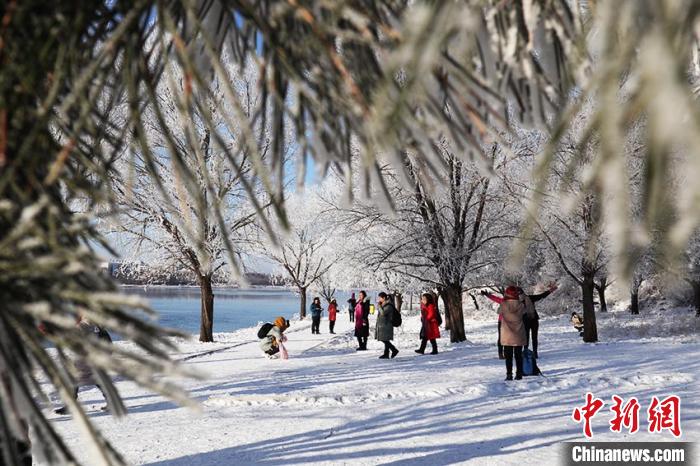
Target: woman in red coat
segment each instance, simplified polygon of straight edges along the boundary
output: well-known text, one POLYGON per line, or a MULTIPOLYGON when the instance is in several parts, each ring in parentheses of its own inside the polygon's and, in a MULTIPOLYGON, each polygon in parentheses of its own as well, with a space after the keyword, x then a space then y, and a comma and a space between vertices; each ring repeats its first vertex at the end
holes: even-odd
POLYGON ((433 295, 429 293, 424 293, 421 298, 421 316, 422 326, 420 334, 421 340, 420 348, 414 351, 420 354, 424 354, 428 340, 430 341, 432 348, 431 354, 438 354, 437 344, 436 339, 440 337, 437 310, 433 295))
POLYGON ((329 320, 329 329, 331 334, 334 334, 334 328, 336 320, 337 310, 337 303, 335 299, 332 299, 330 303, 328 308, 329 320))

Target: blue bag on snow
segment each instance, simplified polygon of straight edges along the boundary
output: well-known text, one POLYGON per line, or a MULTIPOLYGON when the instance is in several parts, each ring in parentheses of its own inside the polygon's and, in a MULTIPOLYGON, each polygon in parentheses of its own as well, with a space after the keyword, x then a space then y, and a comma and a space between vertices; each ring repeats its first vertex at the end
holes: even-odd
POLYGON ((526 376, 540 375, 542 374, 537 366, 535 358, 533 356, 533 352, 528 348, 523 349, 523 375, 526 376))

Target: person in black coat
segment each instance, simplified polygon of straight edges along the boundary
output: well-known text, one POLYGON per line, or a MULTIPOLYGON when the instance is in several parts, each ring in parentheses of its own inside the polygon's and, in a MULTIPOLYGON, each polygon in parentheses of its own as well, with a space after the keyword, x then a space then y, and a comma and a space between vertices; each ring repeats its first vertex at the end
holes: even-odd
POLYGON ((355 298, 355 293, 353 292, 350 299, 348 299, 349 308, 349 312, 350 322, 354 322, 355 307, 357 303, 356 299, 355 298))
POLYGON ((518 288, 519 293, 526 299, 530 299, 534 313, 534 317, 529 317, 525 315, 524 319, 527 341, 525 348, 529 347, 530 337, 532 338, 532 346, 533 356, 536 360, 538 357, 538 340, 539 316, 534 305, 538 301, 545 298, 558 288, 557 283, 551 283, 549 286, 547 291, 539 294, 527 295, 522 288, 518 288))
POLYGON ((393 321, 394 313, 398 312, 394 305, 385 292, 379 292, 378 297, 379 311, 377 316, 375 336, 376 340, 381 341, 384 345, 384 351, 380 359, 393 359, 397 355, 399 351, 391 342, 394 337, 394 328, 393 321))

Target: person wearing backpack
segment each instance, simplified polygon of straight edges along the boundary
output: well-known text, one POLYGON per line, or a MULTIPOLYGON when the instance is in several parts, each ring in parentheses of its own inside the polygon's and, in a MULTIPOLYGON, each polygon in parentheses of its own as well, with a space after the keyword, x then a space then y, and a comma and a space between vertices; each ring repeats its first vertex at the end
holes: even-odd
POLYGON ((438 318, 438 313, 434 296, 430 293, 424 293, 421 298, 421 319, 422 325, 420 333, 421 343, 420 348, 414 351, 419 354, 424 354, 428 341, 430 341, 432 348, 431 354, 438 354, 438 351, 436 339, 440 337, 438 318))
POLYGON ((538 340, 539 316, 536 310, 534 303, 548 296, 558 288, 556 283, 549 283, 548 290, 542 293, 529 295, 525 293, 522 288, 518 288, 528 312, 525 314, 524 321, 526 336, 526 342, 524 346, 527 348, 531 338, 533 357, 538 360, 538 340))
POLYGON ((328 308, 329 330, 331 334, 335 334, 334 329, 335 324, 337 315, 337 303, 335 299, 332 299, 330 303, 328 308))
POLYGON ((398 312, 393 303, 388 299, 388 295, 382 291, 378 295, 379 312, 377 317, 375 333, 375 339, 384 343, 384 351, 380 359, 395 358, 399 351, 391 342, 394 336, 394 327, 397 322, 400 323, 396 316, 398 312))
POLYGON ((258 337, 261 338, 260 345, 261 350, 269 357, 271 357, 282 350, 284 355, 284 348, 283 344, 287 339, 283 332, 290 326, 290 322, 281 316, 275 319, 274 324, 267 323, 262 326, 258 333, 258 337))
POLYGON ((370 303, 365 291, 359 291, 359 299, 355 307, 355 330, 354 334, 358 341, 358 345, 357 351, 363 351, 367 350, 367 342, 369 335, 369 323, 370 303))
POLYGON ((319 297, 315 297, 312 302, 310 307, 310 311, 312 318, 312 327, 311 325, 312 334, 321 334, 319 329, 320 325, 321 315, 323 311, 319 297))

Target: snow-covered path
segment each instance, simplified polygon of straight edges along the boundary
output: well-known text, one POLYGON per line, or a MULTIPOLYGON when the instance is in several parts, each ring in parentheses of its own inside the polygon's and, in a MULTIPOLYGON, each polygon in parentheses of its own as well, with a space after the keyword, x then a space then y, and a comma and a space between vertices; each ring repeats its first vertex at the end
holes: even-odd
MULTIPOLYGON (((674 441, 670 433, 613 434, 608 429, 610 397, 615 393, 626 399, 634 395, 641 402, 641 430, 646 430, 646 409, 651 396, 679 395, 682 400, 682 440, 691 441, 700 437, 699 377, 700 373, 700 346, 696 335, 683 338, 660 338, 584 345, 563 316, 541 321, 540 366, 546 376, 505 383, 505 367, 495 354, 495 322, 467 322, 468 343, 449 345, 444 337, 440 342, 440 355, 416 355, 418 318, 406 318, 395 343, 401 351, 395 360, 378 360, 381 344, 371 340, 368 352, 355 352, 356 343, 346 314, 340 315, 335 335, 329 335, 325 319, 321 324, 322 335, 311 335, 309 322, 294 323, 288 334, 289 361, 263 359, 252 329, 217 336, 217 344, 182 343, 183 356, 233 345, 238 346, 184 362, 210 375, 206 380, 181 382, 202 405, 201 414, 181 408, 128 382, 117 383, 131 414, 121 421, 97 410, 103 401, 96 388, 81 393, 81 399, 102 431, 131 463, 166 465, 297 464, 558 464, 560 442, 583 440, 582 427, 570 419, 573 408, 582 405, 587 390, 609 403, 593 422, 594 441, 674 441)), ((54 422, 76 450, 83 451, 77 429, 69 418, 56 417, 54 422)))

